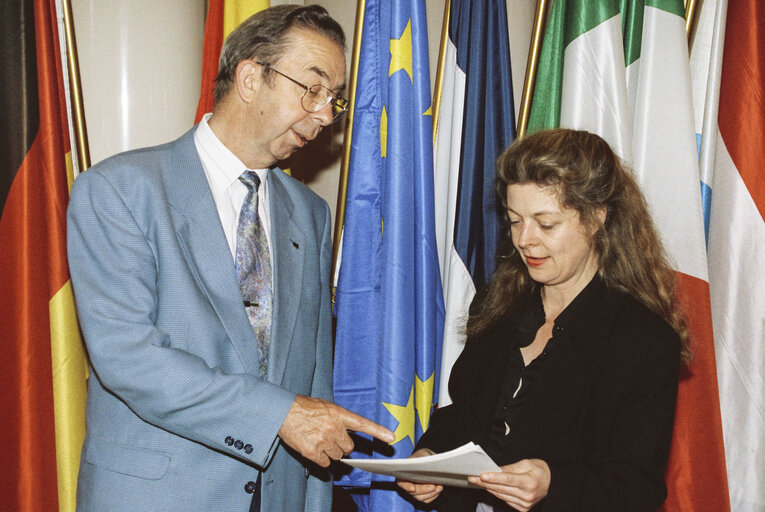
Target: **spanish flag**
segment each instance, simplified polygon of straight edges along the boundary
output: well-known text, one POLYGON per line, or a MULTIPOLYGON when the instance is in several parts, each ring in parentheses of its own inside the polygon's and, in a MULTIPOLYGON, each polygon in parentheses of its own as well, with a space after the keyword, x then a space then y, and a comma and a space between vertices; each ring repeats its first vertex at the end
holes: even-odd
POLYGON ((3 451, 0 501, 3 510, 24 511, 74 510, 76 482, 80 451, 85 429, 86 362, 77 322, 66 256, 65 216, 69 189, 73 176, 62 57, 55 0, 23 0, 0 3, 0 62, 5 84, 0 93, 0 108, 4 116, 0 129, 0 145, 4 153, 0 163, 0 380, 2 410, 0 425, 0 445, 3 451))
POLYGON ((228 34, 246 19, 253 14, 269 7, 269 0, 210 0, 205 26, 203 53, 202 74, 200 98, 194 122, 199 122, 205 113, 213 111, 213 99, 214 81, 217 75, 220 54, 223 43, 228 34))

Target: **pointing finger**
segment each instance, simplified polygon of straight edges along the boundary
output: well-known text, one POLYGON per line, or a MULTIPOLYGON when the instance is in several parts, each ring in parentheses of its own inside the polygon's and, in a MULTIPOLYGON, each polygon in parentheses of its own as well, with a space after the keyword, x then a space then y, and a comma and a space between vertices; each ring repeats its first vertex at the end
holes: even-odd
POLYGON ((394 434, 388 429, 368 419, 346 410, 344 410, 342 421, 346 429, 347 429, 368 434, 382 441, 389 443, 393 442, 395 438, 394 434))

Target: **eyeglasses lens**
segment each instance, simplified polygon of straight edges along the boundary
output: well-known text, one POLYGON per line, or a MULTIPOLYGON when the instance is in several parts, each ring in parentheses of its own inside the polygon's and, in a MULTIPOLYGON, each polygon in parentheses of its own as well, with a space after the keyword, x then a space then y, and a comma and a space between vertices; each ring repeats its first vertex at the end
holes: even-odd
POLYGON ((332 103, 333 121, 337 120, 344 114, 347 109, 348 102, 343 98, 335 96, 329 89, 321 85, 315 85, 307 88, 302 98, 302 104, 304 109, 309 112, 318 112, 327 106, 327 104, 332 103))

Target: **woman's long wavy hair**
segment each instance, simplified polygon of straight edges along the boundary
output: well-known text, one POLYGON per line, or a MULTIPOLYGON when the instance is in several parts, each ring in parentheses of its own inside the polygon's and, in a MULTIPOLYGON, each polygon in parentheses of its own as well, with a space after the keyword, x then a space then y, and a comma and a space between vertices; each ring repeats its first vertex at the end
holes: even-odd
MULTIPOLYGON (((675 294, 675 278, 650 216, 646 202, 635 180, 602 138, 589 132, 557 129, 535 133, 517 141, 499 157, 496 188, 506 211, 507 185, 531 183, 544 187, 554 187, 562 207, 576 209, 584 226, 594 232, 592 239, 599 262, 599 275, 607 285, 627 292, 666 321, 679 335, 683 344, 683 356, 688 359, 688 328, 675 294), (601 225, 597 219, 597 213, 606 207, 606 221, 601 225)), ((485 331, 539 285, 532 280, 521 257, 513 246, 508 223, 505 218, 505 232, 497 254, 497 267, 477 308, 472 311, 467 324, 467 334, 471 336, 485 331)))

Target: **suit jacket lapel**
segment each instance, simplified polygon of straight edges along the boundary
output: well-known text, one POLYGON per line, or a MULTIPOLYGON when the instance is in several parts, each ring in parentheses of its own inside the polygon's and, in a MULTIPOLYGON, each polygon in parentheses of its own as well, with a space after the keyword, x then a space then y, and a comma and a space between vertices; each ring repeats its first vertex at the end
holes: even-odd
POLYGON ((206 295, 238 354, 245 371, 255 374, 259 373, 257 342, 243 306, 241 294, 237 280, 233 259, 218 216, 217 209, 194 144, 193 129, 174 143, 177 147, 167 166, 170 171, 164 174, 168 199, 173 209, 177 239, 190 269, 197 283, 206 295))
POLYGON ((268 377, 271 382, 281 384, 284 374, 291 345, 301 298, 305 244, 305 235, 292 218, 294 205, 282 181, 287 178, 280 169, 271 169, 268 174, 271 232, 274 290, 268 377))

